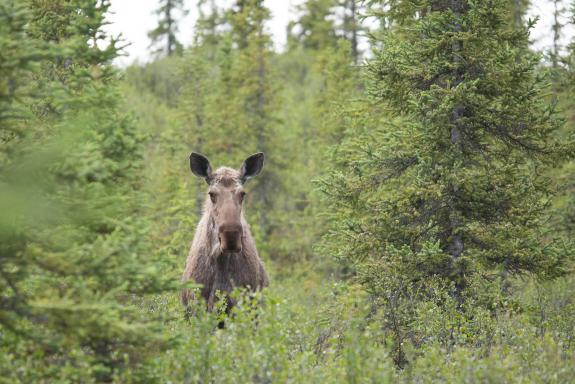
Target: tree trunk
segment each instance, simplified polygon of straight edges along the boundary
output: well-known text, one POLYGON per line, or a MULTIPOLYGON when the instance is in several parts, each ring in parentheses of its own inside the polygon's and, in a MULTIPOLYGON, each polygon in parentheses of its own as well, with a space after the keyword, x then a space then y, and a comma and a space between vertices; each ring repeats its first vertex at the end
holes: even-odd
POLYGON ((350 6, 350 12, 351 38, 351 42, 352 56, 355 64, 357 64, 359 60, 358 41, 357 15, 357 5, 355 0, 350 0, 351 5, 350 6))
MULTIPOLYGON (((263 25, 260 24, 258 34, 258 79, 257 102, 257 112, 256 110, 257 121, 256 132, 257 138, 258 151, 266 152, 267 147, 265 131, 266 109, 265 111, 266 99, 266 64, 265 60, 266 50, 264 42, 264 36, 263 25)), ((260 180, 260 189, 264 206, 260 211, 260 225, 265 240, 267 240, 270 234, 270 226, 267 211, 271 209, 270 204, 269 179, 265 177, 260 180)))
POLYGON ((560 44, 562 26, 560 18, 562 13, 561 4, 561 0, 554 0, 554 21, 552 29, 553 29, 553 46, 551 54, 552 66, 556 70, 559 66, 560 44))
POLYGON ((513 11, 514 25, 517 28, 521 27, 523 22, 523 13, 524 13, 522 4, 522 0, 514 0, 514 7, 513 11))
POLYGON ((168 0, 166 6, 166 13, 167 35, 168 33, 167 40, 167 49, 166 51, 168 56, 172 56, 174 49, 175 41, 175 37, 172 30, 174 22, 172 18, 173 5, 171 0, 168 0))
MULTIPOLYGON (((461 266, 457 265, 465 247, 462 235, 459 231, 461 226, 459 218, 460 213, 455 207, 451 206, 449 214, 448 246, 447 248, 452 258, 451 262, 452 264, 456 290, 455 295, 458 300, 462 301, 462 292, 465 286, 464 275, 461 266)), ((451 117, 452 121, 451 138, 452 145, 462 152, 463 144, 461 120, 464 114, 464 105, 456 104, 453 108, 451 117)), ((463 47, 463 41, 457 40, 452 43, 452 59, 455 67, 453 75, 453 88, 456 88, 463 80, 464 73, 461 68, 462 63, 461 54, 463 47)), ((453 31, 458 34, 462 29, 459 19, 463 11, 463 0, 451 0, 451 8, 456 18, 453 27, 453 31)), ((450 205, 458 199, 459 192, 457 186, 451 186, 450 205)))

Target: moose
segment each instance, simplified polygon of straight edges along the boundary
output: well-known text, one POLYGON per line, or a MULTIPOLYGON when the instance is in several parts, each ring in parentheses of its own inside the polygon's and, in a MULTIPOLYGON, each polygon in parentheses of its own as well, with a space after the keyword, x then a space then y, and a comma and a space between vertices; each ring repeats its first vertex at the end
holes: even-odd
MULTIPOLYGON (((197 227, 182 277, 183 282, 190 280, 202 285, 201 294, 207 305, 207 311, 213 311, 217 298, 217 291, 223 292, 226 300, 226 313, 229 313, 236 303, 228 294, 235 288, 245 288, 253 292, 261 290, 269 284, 268 277, 258 253, 249 226, 244 217, 242 210, 243 202, 246 195, 244 188, 246 182, 260 173, 264 163, 264 153, 257 153, 250 156, 244 161, 239 170, 227 167, 222 167, 213 172, 208 158, 194 151, 190 156, 190 167, 193 174, 205 180, 209 185, 201 219, 197 227)), ((194 292, 186 288, 182 293, 182 302, 187 309, 190 301, 194 299, 194 292)))

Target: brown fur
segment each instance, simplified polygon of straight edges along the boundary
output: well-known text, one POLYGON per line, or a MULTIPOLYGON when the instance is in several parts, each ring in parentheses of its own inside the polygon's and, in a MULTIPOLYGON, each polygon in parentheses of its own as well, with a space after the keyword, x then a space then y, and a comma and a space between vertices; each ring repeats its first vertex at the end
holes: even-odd
MULTIPOLYGON (((208 197, 204 204, 203 215, 197 227, 193 242, 187 259, 182 281, 192 280, 197 283, 202 285, 201 295, 206 302, 208 311, 213 311, 217 292, 230 293, 235 287, 242 287, 254 291, 258 291, 270 284, 262 262, 259 257, 249 226, 240 210, 239 215, 239 220, 241 224, 241 252, 223 252, 220 243, 215 213, 218 208, 208 197)), ((231 168, 223 167, 214 172, 210 188, 222 188, 227 189, 241 188, 240 172, 231 168)), ((185 306, 193 299, 193 292, 185 289, 182 293, 182 300, 185 306)), ((235 304, 228 298, 228 311, 235 304)), ((241 202, 238 207, 241 211, 241 202)))

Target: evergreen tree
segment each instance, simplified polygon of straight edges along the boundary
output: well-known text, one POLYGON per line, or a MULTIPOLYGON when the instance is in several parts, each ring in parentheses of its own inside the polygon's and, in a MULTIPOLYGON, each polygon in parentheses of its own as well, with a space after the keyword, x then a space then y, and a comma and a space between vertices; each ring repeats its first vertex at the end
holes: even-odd
POLYGON ((563 25, 561 20, 565 10, 562 5, 563 5, 563 0, 553 0, 554 11, 553 12, 553 45, 550 53, 551 61, 553 69, 557 69, 559 65, 561 53, 561 42, 563 25))
POLYGON ((184 7, 184 0, 160 0, 159 8, 154 13, 159 17, 158 26, 153 30, 148 33, 148 35, 151 40, 151 46, 158 46, 156 53, 163 54, 170 56, 177 54, 181 54, 182 50, 182 45, 177 39, 176 35, 178 31, 178 22, 176 14, 179 12, 182 17, 188 14, 184 7))
MULTIPOLYGON (((575 79, 574 74, 575 76, 575 36, 572 36, 571 40, 567 48, 568 52, 567 59, 567 68, 569 72, 570 79, 575 79)), ((571 26, 575 26, 575 0, 570 7, 570 12, 569 21, 571 26)), ((571 84, 575 84, 575 82, 571 82, 571 84)))
POLYGON ((331 47, 335 47, 337 39, 335 27, 334 12, 338 2, 334 0, 309 0, 297 6, 297 11, 301 13, 297 21, 291 22, 288 26, 288 41, 290 49, 294 49, 297 44, 305 49, 317 51, 331 47))
MULTIPOLYGON (((558 41, 554 44, 555 48, 551 51, 552 66, 550 70, 553 76, 553 89, 554 97, 557 101, 560 109, 566 122, 565 126, 561 133, 561 137, 568 138, 572 135, 573 130, 575 126, 575 103, 572 96, 575 91, 575 87, 574 64, 575 64, 574 45, 573 40, 567 47, 565 54, 559 55, 558 41), (553 54, 557 51, 557 55, 553 54)), ((567 239, 571 239, 575 226, 575 206, 573 203, 574 190, 572 180, 575 165, 570 161, 561 169, 553 175, 563 187, 560 195, 555 202, 555 213, 554 220, 550 222, 550 226, 554 227, 556 231, 563 234, 567 239)), ((556 31, 561 31, 561 26, 557 26, 552 29, 556 31)), ((575 16, 571 16, 571 23, 575 25, 575 16)), ((571 12, 575 15, 575 3, 571 12)), ((555 34, 555 39, 559 40, 559 35, 555 34)))
POLYGON ((141 312, 132 301, 132 296, 160 292, 174 283, 164 281, 154 260, 144 261, 141 256, 146 248, 146 226, 141 213, 140 179, 137 174, 142 165, 142 138, 132 120, 122 112, 122 101, 115 84, 117 74, 109 63, 117 54, 114 41, 101 31, 110 2, 85 0, 63 1, 3 2, 0 6, 0 43, 11 59, 0 63, 1 72, 7 74, 7 92, 2 92, 2 120, 0 180, 2 184, 2 217, 0 221, 1 252, 0 347, 0 371, 8 382, 48 382, 57 380, 77 382, 121 380, 142 373, 142 364, 153 350, 160 350, 167 344, 158 331, 158 316, 141 312))
POLYGON ((355 63, 359 62, 360 55, 359 48, 359 34, 362 29, 361 25, 358 20, 359 16, 359 1, 353 0, 341 0, 340 5, 343 11, 343 18, 341 26, 343 37, 350 42, 351 51, 351 55, 355 63))
POLYGON ((321 237, 326 228, 325 221, 319 215, 323 205, 319 195, 310 181, 329 170, 327 150, 330 146, 339 144, 345 130, 345 112, 349 109, 347 104, 360 90, 356 69, 353 65, 352 33, 346 35, 346 26, 351 27, 352 15, 344 8, 352 2, 313 0, 302 3, 298 8, 298 18, 289 27, 287 52, 279 57, 278 61, 281 68, 284 100, 288 100, 280 111, 284 122, 283 130, 290 133, 286 140, 286 147, 296 147, 300 149, 291 155, 289 170, 283 176, 286 187, 284 191, 290 198, 281 205, 289 206, 287 217, 283 222, 285 237, 275 237, 274 241, 282 243, 282 261, 316 260, 323 267, 332 268, 331 264, 324 259, 316 258, 314 247, 317 238, 321 237), (299 100, 295 104, 289 100, 299 100))
POLYGON ((530 0, 510 0, 510 20, 513 28, 523 28, 525 23, 524 24, 524 19, 527 12, 530 6, 530 0))
POLYGON ((266 132, 269 116, 267 109, 266 97, 270 92, 270 67, 271 39, 269 35, 264 32, 264 24, 271 16, 268 9, 264 7, 262 0, 238 0, 236 4, 237 9, 231 13, 230 20, 232 31, 232 41, 238 46, 238 67, 245 74, 251 75, 243 80, 242 85, 245 90, 243 102, 247 112, 248 124, 254 132, 256 139, 256 145, 264 150, 266 146, 266 132))
POLYGON ((23 102, 34 97, 35 91, 28 83, 38 69, 40 60, 54 59, 60 51, 52 49, 46 44, 28 37, 26 28, 31 18, 31 11, 21 2, 1 2, 0 7, 0 48, 3 54, 0 64, 0 181, 2 191, 0 201, 0 207, 3 213, 0 219, 0 290, 2 294, 0 301, 0 328, 16 333, 19 331, 19 319, 31 314, 19 282, 25 279, 33 265, 32 260, 22 260, 21 255, 26 248, 26 242, 29 237, 24 228, 22 221, 17 219, 21 213, 15 207, 23 204, 18 197, 19 191, 14 182, 10 180, 10 169, 16 166, 27 133, 26 126, 21 122, 30 115, 23 102))
MULTIPOLYGON (((209 135, 210 113, 216 113, 217 107, 211 103, 215 101, 213 96, 218 86, 218 78, 220 74, 218 67, 222 58, 221 50, 225 36, 219 29, 224 23, 224 19, 214 1, 209 2, 209 13, 205 14, 204 7, 207 1, 201 0, 197 3, 200 15, 195 28, 194 44, 187 53, 181 66, 181 70, 185 85, 181 96, 180 107, 183 107, 185 123, 189 130, 183 142, 196 151, 202 153, 207 150, 211 152, 209 145, 209 135)), ((196 211, 199 217, 203 208, 203 203, 205 196, 205 191, 199 187, 196 192, 196 211)))
POLYGON ((282 188, 282 179, 277 172, 286 158, 278 155, 282 148, 277 119, 278 98, 277 87, 273 81, 274 75, 271 64, 272 54, 272 41, 265 29, 265 23, 270 17, 270 13, 261 0, 237 0, 227 16, 231 28, 229 41, 231 50, 227 63, 225 58, 221 70, 222 90, 228 101, 231 94, 234 99, 230 105, 233 116, 229 122, 231 135, 225 139, 231 147, 245 148, 241 151, 234 151, 234 164, 239 163, 239 158, 247 152, 261 151, 267 154, 265 172, 251 187, 255 193, 254 200, 260 202, 258 223, 264 239, 269 238, 274 226, 271 214, 276 192, 282 188))
POLYGON ((359 33, 364 29, 358 20, 360 8, 357 1, 353 0, 309 0, 296 7, 300 15, 296 21, 291 22, 288 26, 288 47, 291 51, 299 46, 306 50, 318 52, 327 49, 337 49, 337 40, 344 39, 348 41, 354 63, 358 63, 360 57, 359 46, 359 33))
MULTIPOLYGON (((194 45, 186 56, 182 66, 184 87, 180 103, 188 131, 183 142, 191 147, 210 155, 215 163, 239 166, 246 154, 261 151, 266 153, 265 175, 249 184, 254 196, 248 199, 248 204, 258 203, 259 208, 248 210, 253 214, 259 213, 259 217, 250 222, 261 230, 255 232, 265 238, 270 237, 277 219, 270 216, 277 201, 273 198, 283 185, 279 172, 285 155, 282 151, 282 138, 278 129, 278 87, 274 80, 275 73, 272 66, 273 51, 271 38, 265 30, 265 23, 271 15, 261 0, 237 0, 229 10, 221 12, 212 4, 211 11, 199 20, 194 45)), ((196 210, 200 211, 205 191, 200 187, 196 195, 196 210)), ((262 244, 260 251, 266 255, 266 248, 262 244)), ((201 1, 200 6, 211 5, 201 1)))
POLYGON ((455 0, 450 2, 371 1, 371 5, 378 7, 380 17, 390 19, 381 24, 396 23, 382 42, 382 48, 369 63, 370 94, 395 120, 372 135, 371 142, 351 141, 340 162, 344 168, 323 181, 323 189, 332 199, 330 216, 334 225, 328 240, 328 251, 359 266, 359 278, 376 296, 404 290, 411 286, 424 286, 437 276, 451 286, 451 295, 461 304, 472 286, 498 280, 498 276, 530 272, 544 278, 564 274, 565 250, 542 233, 545 214, 552 189, 541 169, 558 164, 574 153, 571 140, 554 140, 561 123, 554 115, 554 106, 545 104, 541 99, 547 82, 537 73, 538 59, 527 52, 528 29, 508 29, 507 2, 498 0, 480 1, 455 0))
MULTIPOLYGON (((218 47, 220 39, 222 35, 220 28, 224 23, 223 18, 214 0, 198 0, 197 9, 198 9, 199 17, 195 27, 194 46, 198 47, 201 46, 205 48, 210 47, 215 50, 218 47), (205 12, 206 5, 209 6, 209 14, 205 12)), ((215 52, 212 52, 211 58, 213 59, 215 52)))

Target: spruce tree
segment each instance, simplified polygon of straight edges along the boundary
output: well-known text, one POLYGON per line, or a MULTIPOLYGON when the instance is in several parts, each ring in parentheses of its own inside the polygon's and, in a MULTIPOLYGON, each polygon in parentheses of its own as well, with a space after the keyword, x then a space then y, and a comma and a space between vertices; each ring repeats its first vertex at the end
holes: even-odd
MULTIPOLYGON (((286 190, 290 197, 283 205, 289 205, 291 220, 286 218, 284 225, 289 235, 284 241, 284 260, 297 261, 314 259, 317 255, 313 248, 326 229, 325 220, 318 214, 324 209, 319 195, 310 181, 330 170, 328 147, 340 143, 346 128, 346 111, 356 107, 349 107, 349 100, 359 94, 358 68, 354 65, 352 33, 345 29, 353 26, 350 10, 344 7, 352 7, 351 2, 314 0, 302 3, 298 8, 298 17, 288 28, 288 51, 279 58, 285 85, 283 92, 286 102, 281 111, 284 128, 289 134, 287 147, 296 147, 300 150, 290 155, 291 171, 284 174, 286 190), (289 100, 299 100, 295 104, 289 100)), ((324 267, 332 263, 323 259, 320 264, 324 267)))
MULTIPOLYGON (((214 50, 218 47, 220 39, 222 35, 220 28, 224 24, 223 17, 214 0, 198 0, 197 7, 199 16, 195 26, 194 43, 195 47, 201 46, 205 48, 210 47, 214 50), (208 5, 208 12, 207 15, 205 9, 208 5)), ((212 52, 210 58, 214 59, 215 52, 212 52)))
POLYGON ((340 0, 340 6, 344 12, 342 19, 341 28, 343 37, 350 43, 351 51, 351 55, 355 63, 358 63, 360 58, 359 43, 359 35, 362 29, 363 29, 359 20, 360 15, 359 14, 360 2, 355 0, 340 0))
POLYGON ((143 257, 149 249, 145 235, 147 228, 141 207, 141 177, 143 138, 131 118, 122 111, 123 105, 116 84, 117 74, 109 63, 118 53, 114 42, 101 30, 110 2, 93 0, 4 2, 0 6, 0 43, 8 60, 0 62, 0 71, 7 75, 8 93, 2 92, 2 123, 0 180, 2 192, 0 287, 2 291, 0 302, 0 368, 3 378, 10 382, 46 382, 59 381, 82 382, 124 381, 143 373, 142 366, 153 350, 160 350, 167 345, 159 332, 158 316, 140 311, 132 297, 160 292, 174 283, 165 281, 153 256, 143 257))
MULTIPOLYGON (((189 128, 186 142, 192 147, 202 151, 213 159, 214 163, 239 166, 247 154, 259 151, 266 153, 266 164, 263 175, 250 183, 251 197, 247 199, 247 204, 257 204, 259 208, 247 210, 256 216, 251 221, 257 236, 269 238, 274 230, 276 218, 272 217, 277 211, 281 217, 281 210, 271 209, 277 202, 274 198, 282 187, 283 179, 279 175, 286 155, 282 150, 282 138, 278 122, 278 87, 277 77, 272 65, 274 55, 271 38, 264 26, 271 14, 261 0, 238 0, 227 10, 221 11, 214 6, 199 21, 194 44, 181 66, 185 84, 180 103, 185 109, 184 117, 189 128)), ((204 197, 204 190, 200 188, 196 199, 197 209, 204 197)), ((268 253, 263 243, 259 248, 262 254, 268 253)), ((200 5, 211 5, 201 1, 200 5)))
POLYGON ((574 153, 571 140, 556 140, 556 135, 561 125, 553 107, 543 99, 548 82, 537 72, 538 58, 527 50, 529 31, 527 27, 509 29, 508 2, 500 0, 476 1, 454 0, 450 1, 371 1, 370 5, 377 8, 382 25, 393 25, 382 40, 375 43, 382 47, 368 65, 370 96, 389 116, 389 122, 371 133, 369 142, 349 139, 347 150, 339 152, 341 169, 323 181, 322 188, 331 200, 332 231, 327 238, 327 251, 358 266, 359 278, 373 294, 384 296, 417 286, 422 287, 438 277, 450 287, 451 296, 463 304, 471 286, 485 286, 511 275, 531 273, 543 278, 559 276, 565 272, 566 250, 544 231, 544 223, 553 188, 544 172, 548 166, 557 165, 574 153))
POLYGON ((291 49, 295 48, 296 42, 305 49, 312 50, 319 50, 331 47, 335 47, 337 39, 334 17, 334 13, 337 2, 334 0, 309 0, 301 4, 296 8, 300 15, 296 21, 291 22, 288 26, 288 40, 291 49))
POLYGON ((524 24, 524 19, 527 12, 530 6, 530 0, 510 0, 509 8, 510 12, 509 13, 509 17, 511 24, 513 28, 523 28, 524 24))
POLYGON ((296 8, 300 14, 296 21, 292 21, 288 26, 288 47, 291 51, 297 47, 301 47, 306 50, 317 52, 326 49, 337 49, 339 40, 343 39, 349 41, 350 53, 354 62, 358 63, 360 58, 359 45, 359 34, 364 29, 359 21, 359 15, 360 3, 354 0, 311 0, 302 3, 296 8))
POLYGON ((565 10, 563 7, 563 0, 553 0, 553 28, 552 26, 553 34, 553 45, 550 54, 552 66, 555 71, 559 66, 560 59, 561 53, 561 43, 563 24, 561 19, 565 10))
POLYGON ((157 27, 148 33, 148 36, 151 40, 151 47, 156 46, 158 47, 155 53, 170 56, 176 54, 181 54, 182 50, 182 45, 178 40, 176 36, 178 29, 178 25, 177 12, 182 16, 188 15, 184 7, 184 0, 160 0, 160 4, 157 10, 154 12, 159 18, 157 27))
POLYGON ((19 320, 23 317, 30 316, 30 309, 26 301, 26 293, 19 283, 27 277, 33 267, 33 261, 22 257, 29 236, 20 217, 22 212, 18 209, 24 203, 19 196, 25 188, 17 188, 15 181, 11 179, 11 169, 16 166, 27 134, 26 126, 22 122, 32 114, 26 109, 25 101, 34 99, 39 90, 29 84, 39 67, 40 60, 54 60, 60 51, 28 36, 27 29, 31 19, 31 11, 22 2, 1 2, 0 7, 0 48, 3 53, 0 65, 0 181, 1 188, 0 207, 2 213, 0 220, 0 290, 2 294, 0 300, 0 329, 18 334, 20 325, 19 320))
MULTIPOLYGON (((230 58, 231 72, 226 74, 226 68, 222 68, 222 75, 226 83, 225 89, 236 97, 236 112, 231 122, 235 133, 229 138, 238 141, 233 145, 247 146, 268 154, 263 176, 254 182, 255 200, 260 202, 258 223, 264 239, 270 238, 274 225, 271 215, 275 196, 278 190, 282 188, 282 178, 278 176, 282 161, 287 159, 282 156, 277 156, 282 147, 278 130, 277 112, 278 104, 278 94, 271 63, 272 57, 272 43, 270 35, 265 31, 265 23, 271 16, 270 12, 264 5, 262 0, 237 0, 232 7, 227 16, 231 27, 230 36, 233 51, 230 58)), ((244 154, 234 153, 234 156, 243 156, 244 154)))
MULTIPOLYGON (((219 85, 218 80, 220 73, 218 69, 221 57, 222 40, 224 40, 224 33, 219 30, 224 23, 224 19, 214 1, 207 4, 205 0, 198 0, 199 19, 196 24, 193 44, 186 54, 181 65, 181 72, 184 83, 179 105, 184 109, 183 116, 188 129, 184 138, 177 141, 201 153, 211 153, 210 142, 210 113, 216 112, 217 107, 213 104, 214 100, 213 96, 219 85), (210 6, 207 14, 204 9, 206 4, 210 6)), ((203 203, 205 196, 204 188, 198 188, 195 193, 196 197, 196 211, 199 217, 203 208, 203 203)))
MULTIPOLYGON (((567 53, 566 66, 571 80, 572 80, 575 79, 575 36, 572 36, 570 42, 567 47, 567 53)), ((569 13, 569 22, 573 28, 575 25, 575 1, 573 1, 570 6, 569 13)), ((575 84, 575 82, 571 81, 571 84, 575 84)))
MULTIPOLYGON (((567 46, 564 54, 558 55, 553 54, 554 51, 559 51, 555 47, 552 51, 552 65, 550 71, 553 76, 553 96, 557 100, 558 104, 566 123, 561 133, 561 137, 569 138, 571 135, 575 126, 575 103, 572 96, 575 91, 575 72, 574 68, 575 62, 575 40, 572 40, 567 46)), ((556 199, 554 207, 556 214, 549 225, 554 227, 556 231, 562 234, 568 239, 572 238, 573 231, 575 231, 575 204, 573 204, 573 197, 575 192, 572 186, 572 179, 574 170, 574 166, 573 162, 569 162, 558 172, 554 173, 555 179, 559 181, 562 185, 560 196, 556 199)), ((570 10, 571 14, 570 23, 575 25, 575 2, 570 10)), ((561 25, 553 28, 554 31, 561 30, 561 25)), ((558 39, 559 35, 554 37, 558 39)))

